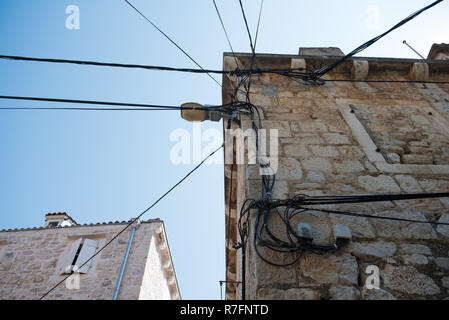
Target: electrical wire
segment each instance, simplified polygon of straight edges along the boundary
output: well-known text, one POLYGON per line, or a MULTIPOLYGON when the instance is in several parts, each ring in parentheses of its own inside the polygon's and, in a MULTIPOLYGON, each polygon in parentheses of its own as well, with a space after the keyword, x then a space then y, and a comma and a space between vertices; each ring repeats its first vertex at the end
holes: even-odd
POLYGON ((253 43, 251 33, 249 29, 248 23, 245 12, 242 2, 242 0, 239 0, 239 2, 241 10, 243 17, 247 32, 250 42, 250 46, 253 54, 255 54, 255 46, 254 48, 253 43))
POLYGON ((215 0, 212 0, 216 11, 221 24, 223 30, 227 40, 229 46, 231 50, 233 56, 236 63, 237 69, 239 68, 239 64, 232 45, 227 31, 222 18, 219 10, 215 0))
POLYGON ((259 14, 257 27, 256 32, 254 44, 254 48, 256 49, 258 37, 259 32, 259 28, 261 20, 262 12, 263 8, 264 0, 261 0, 261 4, 259 14))
POLYGON ((205 74, 203 73, 224 74, 228 74, 234 76, 240 76, 250 74, 262 74, 266 73, 283 74, 289 73, 291 72, 296 73, 303 70, 302 68, 290 69, 283 68, 271 69, 261 69, 253 70, 239 69, 227 71, 221 70, 202 69, 184 68, 180 68, 161 66, 134 64, 115 63, 83 60, 56 59, 52 58, 40 58, 20 56, 0 55, 0 59, 5 60, 35 62, 49 63, 64 64, 70 64, 90 66, 109 67, 131 69, 139 69, 161 71, 166 71, 190 73, 205 74))
POLYGON ((352 212, 344 211, 340 211, 323 209, 309 208, 304 207, 301 209, 303 209, 307 211, 313 211, 331 214, 339 215, 356 217, 361 218, 375 219, 395 221, 412 223, 421 224, 442 225, 449 226, 449 223, 440 222, 426 221, 422 221, 418 220, 401 218, 381 216, 376 216, 365 214, 361 214, 352 212))
POLYGON ((128 107, 145 108, 147 110, 193 110, 191 109, 200 110, 205 110, 218 109, 231 106, 231 104, 229 104, 218 106, 213 106, 205 108, 199 107, 192 107, 170 106, 157 105, 147 104, 133 103, 117 102, 113 102, 90 100, 62 99, 56 98, 27 97, 20 96, 0 96, 0 99, 10 100, 14 100, 46 102, 64 103, 75 104, 97 105, 101 105, 121 107, 128 107))
MULTIPOLYGON (((201 69, 204 70, 202 66, 194 59, 183 49, 173 40, 164 32, 154 23, 139 10, 132 4, 127 0, 123 0, 132 8, 147 21, 158 31, 174 45, 185 55, 195 64, 201 69)), ((213 77, 207 72, 205 73, 216 83, 221 87, 223 86, 213 77)))
MULTIPOLYGON (((253 240, 256 254, 265 262, 273 266, 280 267, 287 267, 296 263, 304 253, 308 251, 318 254, 322 254, 335 251, 345 245, 349 241, 344 239, 337 239, 335 243, 331 245, 318 245, 313 243, 311 239, 302 238, 292 227, 292 219, 299 215, 303 215, 309 212, 316 212, 339 215, 350 216, 360 218, 378 219, 390 221, 448 226, 449 223, 442 222, 426 221, 396 217, 362 214, 346 211, 331 210, 322 208, 316 208, 304 207, 308 205, 338 204, 347 203, 369 202, 402 200, 425 199, 435 198, 449 197, 449 193, 429 193, 431 194, 377 195, 322 197, 311 197, 301 194, 286 200, 272 200, 267 198, 256 201, 250 199, 244 202, 240 215, 240 219, 248 219, 251 210, 257 210, 253 240), (285 224, 285 238, 281 238, 273 233, 270 228, 270 220, 275 213, 279 216, 280 220, 285 224), (290 260, 284 263, 279 263, 271 260, 261 252, 260 247, 263 247, 275 253, 290 256, 290 260), (285 208, 283 216, 277 209, 282 207, 285 208)), ((239 230, 242 229, 239 222, 239 230)))
MULTIPOLYGON (((199 168, 211 157, 225 145, 221 145, 221 146, 211 153, 206 157, 194 168, 179 181, 172 187, 160 197, 150 206, 141 213, 129 223, 119 232, 101 248, 80 266, 79 265, 79 269, 80 269, 106 248, 108 246, 125 231, 133 224, 138 221, 141 217, 149 211, 155 206, 185 180, 193 173, 199 168)), ((41 296, 39 300, 43 299, 50 293, 54 290, 61 284, 68 279, 72 275, 68 275, 49 290, 45 294, 41 296)))
POLYGON ((382 79, 376 80, 363 80, 343 79, 321 79, 322 81, 327 82, 343 82, 364 83, 406 83, 427 84, 449 84, 449 81, 428 81, 408 80, 380 80, 382 79))
POLYGON ((312 73, 310 76, 312 80, 316 80, 332 70, 345 61, 351 57, 359 53, 369 47, 382 38, 403 25, 412 20, 425 11, 435 6, 444 0, 438 0, 425 7, 417 11, 401 21, 391 28, 385 32, 370 40, 358 47, 348 54, 339 59, 335 62, 312 73))
POLYGON ((50 110, 61 111, 145 111, 175 111, 175 109, 155 108, 150 109, 134 108, 78 108, 74 107, 72 108, 56 107, 50 108, 52 107, 0 107, 0 110, 45 110, 52 111, 50 110))

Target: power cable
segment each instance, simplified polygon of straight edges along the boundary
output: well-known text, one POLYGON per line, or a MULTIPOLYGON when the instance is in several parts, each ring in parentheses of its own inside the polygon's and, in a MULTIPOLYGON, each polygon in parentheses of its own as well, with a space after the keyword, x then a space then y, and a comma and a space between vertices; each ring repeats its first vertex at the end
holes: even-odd
POLYGON ((422 221, 418 220, 401 218, 381 216, 376 216, 365 214, 361 214, 352 212, 344 211, 339 211, 323 209, 319 209, 302 207, 300 208, 309 211, 313 211, 331 214, 349 216, 361 218, 377 219, 404 222, 415 223, 420 224, 443 225, 449 226, 449 223, 438 222, 426 221, 422 221))
POLYGON ((245 12, 242 2, 242 0, 239 0, 239 2, 241 10, 244 20, 244 21, 246 28, 247 32, 250 42, 251 49, 253 54, 255 54, 255 47, 254 49, 251 33, 249 29, 248 23, 245 12))
POLYGON ((257 27, 256 32, 255 40, 254 45, 255 49, 256 49, 258 37, 259 31, 259 29, 261 18, 263 8, 264 0, 261 0, 261 4, 259 14, 257 27))
POLYGON ((48 107, 0 107, 0 110, 47 110, 74 111, 145 111, 175 111, 175 109, 170 109, 160 108, 158 109, 154 108, 150 109, 136 108, 78 108, 74 107, 72 108, 56 107, 52 108, 48 107))
POLYGON ((234 59, 236 63, 237 68, 239 68, 239 64, 236 56, 232 45, 227 31, 226 29, 223 21, 219 10, 215 0, 213 0, 213 3, 219 19, 223 30, 227 40, 229 46, 233 55, 234 59))
POLYGON ((319 78, 325 74, 329 72, 348 59, 369 47, 382 38, 400 27, 418 16, 418 15, 442 2, 444 0, 437 0, 429 5, 417 11, 401 21, 394 26, 390 29, 378 36, 370 40, 358 47, 348 54, 339 59, 335 62, 328 66, 322 68, 316 71, 311 74, 311 79, 315 80, 319 78))
MULTIPOLYGON (((178 182, 159 198, 150 206, 141 213, 134 219, 129 223, 119 232, 101 248, 80 266, 79 265, 79 270, 86 264, 90 261, 101 252, 134 223, 139 220, 139 219, 156 205, 172 191, 184 181, 201 166, 206 161, 222 148, 223 148, 224 144, 223 144, 205 158, 194 168, 178 182)), ((43 299, 61 284, 68 279, 72 275, 68 275, 49 290, 45 294, 41 296, 39 300, 43 299)))
MULTIPOLYGON (((183 49, 173 40, 164 32, 154 23, 139 10, 132 4, 127 0, 123 0, 132 8, 147 21, 157 30, 174 45, 185 55, 194 63, 201 69, 204 70, 202 66, 194 59, 183 49)), ((216 83, 221 87, 223 86, 213 77, 207 72, 206 72, 209 77, 216 83)))
POLYGON ((57 98, 46 98, 34 97, 12 96, 0 96, 0 99, 13 100, 33 101, 46 102, 51 102, 64 103, 77 104, 98 105, 102 105, 122 107, 128 107, 145 108, 148 110, 189 110, 193 109, 198 110, 205 110, 218 109, 224 107, 230 106, 232 104, 228 104, 220 106, 213 106, 205 108, 198 107, 198 108, 189 107, 173 106, 169 106, 146 104, 131 103, 117 102, 112 102, 89 100, 61 99, 57 98))
POLYGON ((45 58, 40 58, 20 56, 0 55, 0 59, 6 60, 49 63, 66 64, 71 64, 92 66, 109 67, 133 69, 140 69, 162 71, 167 71, 191 73, 195 73, 202 74, 207 73, 236 75, 238 76, 252 73, 253 74, 273 73, 282 74, 292 72, 298 72, 303 70, 302 68, 290 69, 262 69, 252 70, 240 69, 228 71, 220 70, 203 69, 181 68, 148 65, 134 64, 115 63, 94 61, 80 60, 45 58))

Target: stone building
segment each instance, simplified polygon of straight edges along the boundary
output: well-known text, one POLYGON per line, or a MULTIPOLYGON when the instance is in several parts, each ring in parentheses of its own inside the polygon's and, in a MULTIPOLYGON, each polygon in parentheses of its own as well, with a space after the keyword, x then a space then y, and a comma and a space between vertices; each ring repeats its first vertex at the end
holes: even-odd
POLYGON ((0 299, 39 299, 55 285, 69 275, 72 275, 44 298, 47 299, 112 300, 116 292, 119 300, 161 300, 180 299, 180 293, 163 222, 158 219, 139 222, 131 226, 102 251, 82 267, 85 262, 130 222, 115 222, 80 225, 66 213, 46 214, 45 226, 40 228, 5 230, 0 231, 0 299), (119 289, 117 286, 131 234, 134 229, 134 233, 119 289))
MULTIPOLYGON (((276 183, 272 195, 273 199, 288 199, 298 194, 313 196, 328 195, 395 194, 449 192, 449 83, 420 83, 420 81, 449 82, 449 45, 434 45, 427 60, 384 58, 351 58, 326 75, 325 79, 342 81, 326 81, 321 85, 314 85, 276 74, 252 75, 250 101, 260 109, 264 129, 279 129, 279 156, 276 183), (374 80, 394 80, 384 82, 374 80)), ((256 254, 252 239, 254 228, 254 213, 250 217, 250 233, 246 253, 246 299, 444 299, 449 297, 449 227, 387 220, 342 216, 322 213, 308 214, 298 215, 296 222, 308 223, 312 227, 313 241, 322 244, 333 244, 334 225, 345 225, 351 230, 352 240, 335 253, 320 255, 307 252, 291 267, 274 267, 261 260, 256 254), (366 287, 368 265, 378 267, 380 278, 380 289, 370 289, 366 287)), ((227 299, 241 299, 242 251, 234 248, 240 241, 237 226, 240 210, 246 198, 260 199, 262 187, 257 165, 237 165, 225 164, 226 231, 230 239, 227 245, 227 299)), ((326 206, 335 210, 346 210, 372 216, 396 217, 435 222, 449 222, 449 198, 429 199, 326 206)), ((257 54, 257 67, 261 69, 274 69, 303 68, 315 70, 334 62, 344 54, 337 48, 301 48, 298 55, 257 54)), ((238 54, 224 53, 224 70, 235 70, 238 62, 240 66, 250 66, 251 54, 238 54)), ((232 75, 223 75, 223 104, 229 103, 240 78, 232 75)), ((274 231, 282 235, 284 223, 274 214, 270 219, 274 231)), ((248 117, 241 115, 241 126, 243 130, 251 127, 248 117)), ((280 264, 284 258, 272 255, 280 264)), ((232 122, 232 128, 238 128, 239 124, 232 122)), ((236 153, 228 148, 225 153, 236 153)), ((245 96, 239 93, 241 101, 245 96)))

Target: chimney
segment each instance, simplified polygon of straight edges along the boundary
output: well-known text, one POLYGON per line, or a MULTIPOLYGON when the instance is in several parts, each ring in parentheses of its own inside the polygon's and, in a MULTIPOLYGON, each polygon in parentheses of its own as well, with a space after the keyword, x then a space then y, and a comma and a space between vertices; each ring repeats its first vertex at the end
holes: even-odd
POLYGON ((49 213, 45 215, 45 227, 49 228, 66 227, 75 226, 79 224, 71 217, 65 212, 60 212, 58 213, 49 213))
POLYGON ((436 43, 432 45, 432 46, 428 56, 428 60, 449 60, 449 44, 436 44, 436 43))

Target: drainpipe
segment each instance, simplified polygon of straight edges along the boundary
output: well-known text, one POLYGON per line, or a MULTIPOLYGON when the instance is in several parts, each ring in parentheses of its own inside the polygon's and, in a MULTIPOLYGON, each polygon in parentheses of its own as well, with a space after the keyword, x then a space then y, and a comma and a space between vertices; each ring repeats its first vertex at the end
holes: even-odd
POLYGON ((121 283, 123 277, 127 262, 129 254, 133 240, 135 233, 136 230, 140 223, 140 220, 137 220, 132 229, 128 244, 124 258, 119 276, 117 281, 116 288, 114 293, 113 300, 117 300, 118 295, 121 283))

